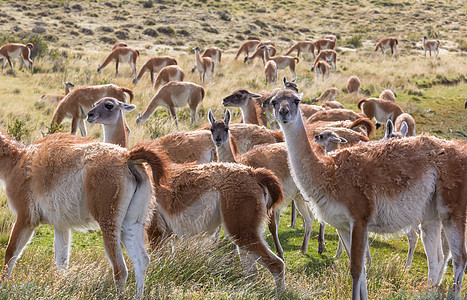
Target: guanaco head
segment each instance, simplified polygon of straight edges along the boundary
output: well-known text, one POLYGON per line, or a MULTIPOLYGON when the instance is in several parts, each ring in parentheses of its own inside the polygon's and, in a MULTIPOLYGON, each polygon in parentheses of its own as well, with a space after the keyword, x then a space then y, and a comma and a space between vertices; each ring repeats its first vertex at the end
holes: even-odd
POLYGON ((110 97, 104 97, 94 104, 92 109, 88 112, 87 121, 90 123, 95 123, 107 125, 114 124, 121 120, 123 111, 132 111, 137 107, 132 104, 128 104, 121 102, 114 98, 110 97))
POLYGON ((102 69, 100 64, 99 63, 97 70, 98 73, 101 73, 102 69))
POLYGON ((200 48, 201 47, 197 46, 192 49, 196 52, 200 52, 200 48))
POLYGON ((383 140, 388 140, 392 138, 403 138, 407 136, 408 130, 408 126, 406 122, 402 122, 401 127, 399 132, 394 131, 394 127, 393 123, 391 119, 388 119, 386 123, 386 129, 385 134, 383 138, 383 140))
POLYGON ((274 109, 275 116, 279 123, 285 124, 296 119, 297 116, 301 117, 299 105, 303 96, 303 92, 299 94, 291 90, 285 89, 281 90, 272 97, 263 102, 263 107, 267 107, 271 105, 274 109))
POLYGON ((209 110, 208 114, 208 118, 211 125, 211 136, 213 141, 217 148, 218 147, 229 141, 229 124, 231 116, 230 112, 227 108, 225 118, 222 122, 222 120, 215 120, 213 116, 213 114, 211 110, 209 110))
POLYGON ((322 146, 324 147, 326 153, 337 149, 338 148, 338 144, 343 143, 347 143, 346 139, 339 136, 333 131, 331 130, 324 130, 324 131, 314 137, 316 142, 322 146))
POLYGON ((137 84, 139 80, 138 79, 137 77, 133 77, 132 83, 135 84, 137 84))
POLYGON ((68 82, 64 82, 62 83, 66 86, 64 87, 70 88, 74 87, 74 84, 70 83, 72 82, 66 81, 68 82))
POLYGON ((224 98, 222 104, 226 107, 242 107, 246 106, 251 99, 252 98, 260 98, 263 96, 261 95, 249 92, 248 90, 241 89, 236 91, 232 94, 224 98))
POLYGON ((289 83, 284 75, 283 81, 285 90, 286 89, 289 89, 294 91, 298 93, 298 88, 296 82, 297 77, 296 77, 291 81, 289 83))

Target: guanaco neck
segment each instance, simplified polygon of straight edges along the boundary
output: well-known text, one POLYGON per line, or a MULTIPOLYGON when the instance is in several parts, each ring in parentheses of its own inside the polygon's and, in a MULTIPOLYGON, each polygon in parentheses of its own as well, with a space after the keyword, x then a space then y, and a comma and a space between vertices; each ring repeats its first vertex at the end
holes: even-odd
POLYGON ((195 54, 197 67, 199 70, 204 69, 203 66, 200 55, 199 50, 195 50, 195 54))
POLYGON ((104 138, 104 142, 116 144, 122 147, 128 147, 129 131, 128 127, 121 111, 117 122, 113 124, 103 124, 104 138))
POLYGON ((21 159, 26 148, 27 147, 12 138, 4 135, 0 132, 0 179, 4 181, 9 174, 14 174, 14 170, 13 170, 18 163, 21 159))
POLYGON ((240 108, 242 112, 242 117, 243 123, 250 124, 261 125, 258 119, 258 115, 256 109, 256 107, 252 98, 250 97, 246 103, 246 105, 240 107, 240 108))
POLYGON ((65 94, 66 96, 69 92, 70 94, 71 89, 70 86, 66 85, 65 88, 65 94))
POLYGON ((232 149, 234 147, 232 143, 233 143, 232 139, 229 133, 229 141, 225 143, 223 143, 220 147, 216 146, 217 155, 219 163, 220 162, 230 162, 235 163, 237 162, 234 154, 232 149))

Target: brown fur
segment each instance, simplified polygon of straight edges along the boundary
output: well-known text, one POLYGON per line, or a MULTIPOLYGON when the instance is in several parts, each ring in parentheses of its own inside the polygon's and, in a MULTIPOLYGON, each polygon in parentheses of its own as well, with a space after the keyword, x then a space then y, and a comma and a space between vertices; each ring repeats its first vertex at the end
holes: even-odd
POLYGON ((321 104, 322 107, 326 109, 344 109, 344 107, 340 102, 336 101, 326 101, 321 104))
POLYGON ((51 128, 61 124, 65 117, 72 117, 72 122, 71 133, 75 135, 79 127, 82 134, 85 137, 86 131, 84 121, 89 111, 96 102, 105 96, 114 98, 121 102, 126 102, 125 92, 129 95, 129 102, 131 103, 134 97, 133 93, 130 89, 123 87, 119 87, 112 84, 107 85, 91 86, 82 86, 78 87, 68 94, 58 105, 54 112, 51 123, 51 128))
POLYGON ((251 51, 252 52, 255 51, 256 47, 260 42, 259 40, 247 40, 249 41, 245 41, 239 48, 234 59, 237 60, 238 56, 242 53, 246 53, 245 54, 247 57, 251 51))
POLYGON ((317 61, 315 65, 314 66, 315 69, 317 74, 317 79, 321 73, 322 76, 324 81, 325 77, 329 77, 329 74, 331 66, 325 61, 317 61))
POLYGON ((251 61, 257 58, 261 59, 263 63, 263 65, 265 65, 267 61, 265 57, 265 55, 266 49, 267 49, 269 55, 271 56, 275 56, 277 52, 277 49, 273 46, 269 46, 266 48, 263 48, 261 46, 262 43, 259 43, 254 52, 251 56, 245 56, 244 61, 244 62, 249 61, 251 61))
POLYGON ((343 109, 334 109, 330 110, 323 110, 318 112, 307 119, 306 123, 311 123, 319 121, 338 121, 349 120, 354 121, 362 117, 366 117, 365 115, 356 113, 351 110, 343 109))
POLYGON ((133 78, 136 74, 136 61, 139 55, 139 51, 138 50, 127 47, 118 47, 114 49, 113 49, 109 55, 106 58, 102 64, 103 65, 99 65, 97 70, 99 74, 109 63, 110 63, 114 60, 115 60, 116 66, 116 75, 118 75, 119 68, 119 64, 121 57, 121 56, 125 56, 130 55, 130 62, 129 62, 132 69, 133 78))
POLYGON ((111 51, 112 49, 112 51, 119 47, 128 47, 128 45, 124 42, 116 42, 112 47, 111 51))
POLYGON ((280 69, 284 69, 288 66, 291 71, 294 77, 295 75, 295 68, 297 63, 299 63, 300 59, 296 56, 294 57, 281 55, 277 56, 270 56, 269 51, 266 51, 267 50, 269 50, 271 46, 263 46, 259 48, 258 47, 258 51, 259 49, 266 50, 263 52, 264 54, 264 61, 266 62, 270 60, 272 60, 276 63, 278 71, 280 69))
POLYGON ((348 80, 346 86, 348 94, 349 93, 359 93, 359 92, 361 85, 360 79, 356 76, 352 75, 354 76, 350 76, 348 80))
POLYGON ((264 70, 266 80, 266 84, 272 84, 277 82, 277 66, 275 62, 271 60, 266 63, 264 70))
POLYGON ((164 67, 172 65, 176 65, 178 64, 176 59, 172 57, 168 56, 157 56, 151 58, 145 62, 138 73, 138 75, 133 79, 133 83, 136 84, 142 77, 146 72, 150 72, 151 83, 154 85, 155 74, 161 70, 164 67))
MULTIPOLYGON (((152 171, 157 183, 165 174, 164 165, 155 152, 140 146, 130 151, 117 146, 65 134, 54 134, 36 142, 30 146, 25 146, 0 133, 0 175, 6 184, 6 191, 11 208, 17 216, 5 254, 2 279, 8 279, 14 266, 15 261, 38 225, 42 223, 49 224, 55 227, 55 235, 68 236, 71 229, 84 227, 97 223, 102 231, 105 251, 113 269, 114 280, 119 292, 123 292, 128 272, 124 262, 120 241, 133 244, 133 249, 138 248, 139 253, 131 252, 130 257, 142 272, 137 277, 144 277, 149 260, 144 247, 144 241, 130 236, 125 226, 132 225, 132 233, 143 235, 143 228, 134 227, 134 224, 143 224, 151 196, 151 187, 148 175, 141 163, 146 160, 153 167, 152 171), (68 186, 68 196, 62 195, 68 186), (75 174, 80 172, 84 173, 82 178, 75 174), (127 214, 131 207, 133 215, 127 214), (69 181, 74 180, 74 185, 69 181)), ((64 261, 56 260, 57 268, 68 268, 68 254, 64 255, 70 244, 65 241, 63 246, 67 249, 58 249, 56 253, 64 261)), ((144 283, 137 280, 137 298, 142 296, 144 283)))
POLYGON ((314 44, 317 50, 318 54, 322 51, 320 50, 329 49, 334 50, 335 48, 336 43, 334 40, 328 39, 318 39, 318 40, 314 42, 314 44))
POLYGON ((302 52, 308 54, 314 58, 312 59, 316 58, 314 53, 315 49, 315 45, 313 42, 303 41, 299 41, 290 47, 284 54, 285 55, 290 55, 293 51, 297 51, 297 56, 301 58, 302 52))
POLYGON ((362 110, 362 114, 363 113, 370 119, 377 116, 376 110, 380 110, 389 116, 386 118, 380 119, 376 119, 377 123, 386 124, 387 119, 396 120, 403 112, 401 108, 397 104, 393 102, 381 99, 371 98, 365 99, 365 98, 358 101, 357 107, 362 110))
POLYGON ((65 94, 63 95, 46 94, 42 95, 38 102, 47 101, 49 101, 53 103, 57 103, 61 101, 71 90, 72 86, 73 87, 75 86, 70 82, 64 82, 65 88, 65 94))
POLYGON ((177 65, 171 65, 165 67, 161 69, 156 78, 153 88, 156 91, 162 86, 166 84, 167 82, 176 81, 183 81, 185 77, 185 72, 177 65))
POLYGON ((385 52, 385 47, 389 47, 391 50, 391 55, 394 55, 394 51, 396 54, 396 59, 398 56, 397 48, 398 42, 397 38, 391 37, 387 37, 379 40, 374 50, 375 51, 377 51, 379 47, 380 48, 384 56, 385 52))
POLYGON ((330 88, 329 88, 324 91, 323 92, 320 96, 320 97, 312 99, 313 102, 325 101, 329 101, 332 100, 332 101, 336 100, 337 96, 339 96, 340 93, 338 89, 334 87, 330 88))
POLYGON ((200 80, 204 85, 206 76, 208 81, 211 80, 211 83, 214 83, 213 78, 215 70, 215 62, 213 58, 209 57, 201 57, 200 54, 200 50, 199 46, 194 48, 195 51, 196 67, 199 73, 200 80))
POLYGON ((395 131, 399 132, 401 128, 402 123, 405 121, 408 127, 407 137, 414 136, 416 135, 415 126, 415 121, 413 117, 409 114, 405 113, 403 113, 396 118, 394 123, 395 129, 395 131))
POLYGON ((202 86, 189 82, 183 82, 173 81, 166 84, 154 95, 149 104, 141 116, 139 115, 136 121, 138 123, 142 122, 149 118, 156 109, 157 107, 162 105, 167 107, 170 115, 174 120, 176 125, 178 126, 177 116, 175 111, 175 107, 180 107, 188 104, 190 108, 190 125, 196 124, 198 116, 197 111, 198 106, 204 98, 205 94, 205 90, 202 86), (186 95, 186 97, 178 99, 182 95, 186 95))
POLYGON ((331 72, 334 66, 334 70, 336 70, 336 64, 337 56, 337 52, 331 49, 327 49, 319 52, 314 61, 312 66, 311 71, 314 71, 315 66, 318 62, 319 61, 325 61, 329 63, 331 67, 331 72))
POLYGON ((316 135, 326 130, 331 130, 335 132, 339 136, 346 139, 349 142, 341 146, 349 146, 357 144, 361 142, 368 142, 369 138, 365 134, 358 132, 346 127, 339 127, 334 124, 330 122, 317 122, 310 124, 306 125, 306 129, 307 135, 309 140, 313 140, 316 135))
POLYGON ((387 89, 382 91, 379 97, 379 99, 387 100, 388 101, 395 102, 395 96, 393 92, 391 90, 387 89))
POLYGON ((234 92, 230 95, 224 98, 222 102, 223 106, 228 107, 239 107, 242 112, 242 122, 248 124, 252 124, 265 126, 268 123, 264 124, 261 118, 262 111, 259 106, 254 99, 261 99, 260 94, 255 94, 243 89, 239 89, 234 92))
POLYGON ((30 66, 31 70, 31 74, 33 74, 33 62, 30 57, 31 53, 35 46, 31 43, 23 44, 9 43, 0 47, 0 58, 3 58, 2 73, 7 62, 9 63, 11 70, 13 70, 13 65, 11 61, 12 57, 10 56, 15 52, 19 50, 19 54, 24 63, 26 67, 26 72, 30 66))

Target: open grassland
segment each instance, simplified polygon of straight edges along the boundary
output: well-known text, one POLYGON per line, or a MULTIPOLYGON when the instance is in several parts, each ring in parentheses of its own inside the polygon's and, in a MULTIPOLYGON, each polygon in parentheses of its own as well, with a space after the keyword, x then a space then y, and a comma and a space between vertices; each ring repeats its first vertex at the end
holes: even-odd
MULTIPOLYGON (((199 112, 200 124, 207 123, 207 110, 212 109, 217 118, 223 117, 225 109, 221 105, 222 98, 242 87, 254 92, 280 87, 280 83, 267 87, 259 60, 249 64, 233 60, 237 47, 248 37, 275 40, 281 54, 297 40, 314 40, 331 33, 338 36, 338 50, 337 71, 324 81, 310 73, 310 58, 304 57, 297 66, 298 86, 306 101, 317 96, 326 88, 335 86, 342 92, 338 99, 347 108, 357 111, 356 104, 361 97, 377 97, 382 90, 388 88, 395 92, 397 102, 403 110, 413 115, 417 123, 417 133, 429 133, 444 138, 467 139, 467 111, 463 106, 467 96, 466 1, 392 1, 388 0, 302 1, 234 1, 214 0, 160 1, 73 2, 57 1, 17 2, 0 0, 0 44, 31 39, 39 50, 34 58, 35 74, 31 76, 23 71, 7 72, 0 75, 0 123, 2 129, 28 144, 42 137, 49 127, 54 105, 36 102, 45 93, 63 93, 62 81, 72 81, 76 86, 112 83, 134 89, 137 110, 127 114, 131 135, 130 143, 158 137, 177 130, 162 107, 142 126, 135 126, 136 113, 143 111, 154 93, 147 73, 136 86, 131 81, 131 69, 123 64, 117 77, 112 63, 100 75, 95 71, 109 53, 112 42, 123 40, 141 52, 137 65, 156 55, 173 55, 187 74, 185 80, 199 83, 198 74, 189 72, 194 64, 193 46, 220 46, 224 51, 222 70, 216 73, 215 84, 206 86, 207 93, 199 112), (399 60, 373 51, 375 43, 383 36, 399 37, 399 60), (420 42, 423 35, 442 41, 439 60, 424 58, 420 42), (360 95, 348 95, 345 90, 346 79, 355 74, 363 81, 360 95)), ((193 239, 186 241, 173 241, 152 252, 150 268, 147 275, 146 298, 207 299, 246 298, 253 299, 274 297, 274 283, 269 273, 262 268, 258 278, 243 278, 238 259, 230 255, 231 245, 224 239, 216 246, 193 239)), ((85 299, 116 298, 110 267, 103 252, 101 233, 97 231, 74 233, 69 273, 59 275, 54 266, 52 227, 41 226, 18 262, 11 281, 0 287, 0 299, 37 298, 60 298, 85 299)), ((333 257, 337 244, 337 234, 329 225, 326 232, 327 251, 322 255, 317 255, 318 226, 315 222, 307 256, 298 253, 305 229, 299 217, 297 230, 287 227, 291 215, 286 211, 281 219, 279 236, 285 252, 288 292, 284 297, 292 299, 326 298, 331 299, 350 299, 351 279, 346 255, 337 261, 333 257)), ((369 298, 404 299, 408 298, 441 299, 452 283, 452 268, 449 267, 439 294, 426 289, 425 280, 427 273, 426 260, 422 244, 418 244, 411 270, 404 270, 407 243, 405 237, 382 238, 372 236, 370 249, 374 262, 368 270, 369 298)), ((0 199, 0 262, 3 257, 14 218, 2 193, 0 199)), ((189 130, 189 109, 178 109, 180 130, 189 130)), ((103 138, 101 126, 88 124, 88 134, 99 139, 103 138)), ((132 294, 135 284, 130 274, 127 297, 132 294)), ((292 76, 289 70, 279 70, 279 78, 292 76)), ((234 122, 240 120, 238 109, 233 109, 234 122)), ((62 130, 69 131, 71 123, 65 122, 62 130)), ((462 295, 466 295, 465 283, 462 295)))

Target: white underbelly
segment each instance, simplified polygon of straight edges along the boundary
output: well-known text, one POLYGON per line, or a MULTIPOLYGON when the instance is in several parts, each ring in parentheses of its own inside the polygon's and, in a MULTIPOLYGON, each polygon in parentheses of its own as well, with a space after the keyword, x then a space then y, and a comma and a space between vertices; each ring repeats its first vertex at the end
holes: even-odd
POLYGON ((133 54, 129 53, 124 55, 119 55, 119 59, 120 63, 123 63, 130 62, 132 55, 133 54))
POLYGON ((184 89, 181 93, 172 96, 172 101, 175 107, 182 107, 186 105, 187 105, 191 95, 191 91, 188 89, 184 89))

